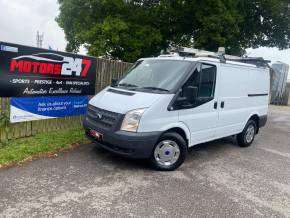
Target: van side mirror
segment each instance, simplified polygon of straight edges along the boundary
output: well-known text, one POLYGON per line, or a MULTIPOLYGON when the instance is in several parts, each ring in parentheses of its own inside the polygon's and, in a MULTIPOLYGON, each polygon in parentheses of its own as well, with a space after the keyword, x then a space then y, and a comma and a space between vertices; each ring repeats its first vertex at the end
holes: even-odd
POLYGON ((117 79, 112 79, 111 82, 111 86, 116 86, 118 81, 117 79))
POLYGON ((179 105, 188 104, 190 105, 195 103, 195 102, 197 98, 198 92, 198 87, 194 86, 188 86, 184 88, 183 92, 183 96, 181 96, 177 98, 177 102, 179 105))

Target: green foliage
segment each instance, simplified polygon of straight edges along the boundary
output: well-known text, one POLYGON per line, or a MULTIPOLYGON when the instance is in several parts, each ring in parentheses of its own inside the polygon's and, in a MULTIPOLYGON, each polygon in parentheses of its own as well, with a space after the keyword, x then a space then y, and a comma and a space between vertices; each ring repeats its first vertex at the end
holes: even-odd
MULTIPOLYGON (((0 111, 0 132, 3 131, 4 131, 5 134, 8 135, 9 129, 9 112, 7 110, 4 110, 0 111)), ((3 147, 7 145, 8 144, 8 140, 7 139, 3 140, 0 137, 0 147, 3 147)))
POLYGON ((9 141, 7 146, 0 148, 0 166, 19 162, 24 160, 31 159, 33 156, 38 155, 45 154, 49 152, 55 152, 61 149, 65 149, 69 148, 74 144, 80 144, 87 143, 88 141, 85 136, 83 128, 79 128, 75 129, 63 130, 53 132, 37 134, 36 136, 18 139, 12 140, 9 141))
POLYGON ((8 126, 9 122, 9 112, 6 110, 2 111, 0 111, 0 128, 6 128, 4 127, 8 126))
POLYGON ((288 0, 205 0, 201 1, 195 0, 188 1, 176 0, 59 0, 60 8, 60 13, 56 20, 64 30, 68 41, 67 50, 76 52, 82 44, 88 49, 90 55, 105 56, 115 59, 132 62, 140 57, 156 55, 163 49, 171 45, 180 46, 191 46, 216 51, 219 46, 225 46, 228 54, 242 54, 247 47, 276 46, 282 49, 289 47, 290 23, 290 15, 288 5, 288 0))

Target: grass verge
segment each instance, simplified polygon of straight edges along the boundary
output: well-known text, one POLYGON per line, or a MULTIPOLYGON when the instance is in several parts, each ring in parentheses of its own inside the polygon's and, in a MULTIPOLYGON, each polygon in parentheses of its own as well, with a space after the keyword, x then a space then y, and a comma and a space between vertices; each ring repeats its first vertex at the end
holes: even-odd
POLYGON ((85 136, 83 128, 74 128, 76 129, 61 130, 53 132, 37 134, 37 135, 30 137, 12 140, 10 140, 6 146, 0 149, 0 168, 11 165, 34 159, 34 158, 51 154, 51 153, 72 148, 76 146, 76 145, 88 143, 88 141, 85 136))

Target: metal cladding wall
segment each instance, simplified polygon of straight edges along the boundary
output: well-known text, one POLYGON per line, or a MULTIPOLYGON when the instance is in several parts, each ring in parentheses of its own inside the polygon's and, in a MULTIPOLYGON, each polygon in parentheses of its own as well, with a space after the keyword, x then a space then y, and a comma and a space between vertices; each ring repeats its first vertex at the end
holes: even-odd
POLYGON ((288 95, 288 107, 290 104, 290 82, 288 82, 287 85, 287 89, 289 90, 288 95))
POLYGON ((289 65, 286 64, 282 62, 277 62, 272 65, 271 74, 271 104, 286 105, 288 104, 289 92, 289 88, 287 88, 287 81, 289 69, 289 65))

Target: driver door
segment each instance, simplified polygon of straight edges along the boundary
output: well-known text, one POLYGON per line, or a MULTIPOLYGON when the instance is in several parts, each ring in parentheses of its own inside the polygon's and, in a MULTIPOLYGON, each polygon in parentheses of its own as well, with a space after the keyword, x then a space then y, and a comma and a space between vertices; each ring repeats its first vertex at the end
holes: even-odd
POLYGON ((217 98, 215 91, 216 85, 217 71, 217 67, 211 64, 201 63, 197 67, 189 78, 183 86, 181 91, 180 96, 187 100, 183 104, 179 105, 179 121, 184 122, 190 130, 191 136, 191 141, 190 146, 196 144, 204 142, 209 141, 215 137, 215 130, 217 126, 218 121, 217 98), (193 88, 196 91, 193 94, 193 88))

